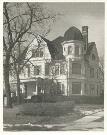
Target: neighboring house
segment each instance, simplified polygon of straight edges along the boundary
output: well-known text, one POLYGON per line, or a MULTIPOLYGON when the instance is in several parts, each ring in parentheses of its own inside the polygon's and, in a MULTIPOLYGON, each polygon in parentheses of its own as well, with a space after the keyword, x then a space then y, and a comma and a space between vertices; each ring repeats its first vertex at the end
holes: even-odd
MULTIPOLYGON (((37 95, 41 93, 44 93, 44 87, 42 87, 42 83, 39 86, 38 79, 41 83, 43 80, 49 79, 52 79, 54 82, 58 84, 62 92, 61 91, 62 94, 67 96, 74 95, 82 95, 99 96, 101 93, 103 89, 103 85, 104 79, 102 70, 99 65, 99 58, 95 42, 88 43, 88 26, 83 26, 82 28, 82 32, 81 34, 80 30, 73 26, 66 31, 63 37, 59 37, 52 41, 50 41, 43 37, 38 35, 38 37, 34 39, 29 48, 26 57, 26 59, 30 59, 23 71, 20 75, 21 83, 21 87, 22 91, 26 93, 25 95, 28 96, 37 95)), ((48 81, 47 82, 47 86, 49 86, 48 81)))

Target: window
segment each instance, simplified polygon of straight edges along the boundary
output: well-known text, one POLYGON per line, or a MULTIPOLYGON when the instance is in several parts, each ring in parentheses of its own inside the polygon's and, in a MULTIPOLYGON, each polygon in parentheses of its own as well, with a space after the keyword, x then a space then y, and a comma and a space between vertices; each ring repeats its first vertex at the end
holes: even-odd
POLYGON ((90 84, 90 94, 93 95, 94 95, 95 87, 95 85, 94 84, 90 84))
POLYGON ((43 48, 38 48, 36 52, 36 57, 43 57, 43 48))
POLYGON ((43 57, 43 49, 41 47, 40 52, 40 57, 43 57))
POLYGON ((60 66, 60 74, 65 74, 65 66, 66 65, 62 64, 60 66))
POLYGON ((30 66, 28 64, 26 68, 27 70, 27 76, 30 77, 30 66))
POLYGON ((75 56, 77 56, 78 58, 79 54, 79 46, 75 46, 75 56))
POLYGON ((46 63, 45 66, 45 75, 49 75, 49 63, 46 63))
POLYGON ((97 68, 97 78, 99 78, 99 70, 97 68))
POLYGON ((56 65, 55 68, 55 74, 58 75, 59 75, 59 71, 60 69, 59 65, 56 65))
POLYGON ((81 82, 73 82, 72 85, 72 94, 81 94, 81 82))
POLYGON ((64 94, 65 92, 65 87, 63 83, 62 85, 61 94, 64 94))
POLYGON ((72 66, 72 73, 75 74, 81 74, 81 64, 77 63, 73 63, 72 66))
POLYGON ((61 92, 61 82, 57 82, 57 94, 59 94, 60 96, 61 92))
POLYGON ((94 68, 90 68, 90 77, 93 78, 94 76, 94 68))
POLYGON ((82 55, 84 52, 84 48, 82 46, 82 55))
POLYGON ((68 54, 72 54, 72 46, 68 46, 68 54))
POLYGON ((32 49, 32 57, 35 57, 35 49, 32 49))
POLYGON ((95 56, 96 55, 92 54, 92 60, 95 60, 95 56))
POLYGON ((41 71, 41 66, 34 66, 34 75, 40 75, 41 71))

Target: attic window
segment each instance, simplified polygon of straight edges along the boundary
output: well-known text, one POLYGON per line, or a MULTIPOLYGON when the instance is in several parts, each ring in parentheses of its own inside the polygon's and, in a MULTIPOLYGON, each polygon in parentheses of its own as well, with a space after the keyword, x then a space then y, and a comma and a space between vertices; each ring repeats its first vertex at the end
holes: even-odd
POLYGON ((44 49, 40 48, 38 49, 37 49, 36 53, 36 57, 43 57, 43 50, 44 49))
POLYGON ((95 56, 96 55, 92 54, 92 60, 95 60, 95 56))

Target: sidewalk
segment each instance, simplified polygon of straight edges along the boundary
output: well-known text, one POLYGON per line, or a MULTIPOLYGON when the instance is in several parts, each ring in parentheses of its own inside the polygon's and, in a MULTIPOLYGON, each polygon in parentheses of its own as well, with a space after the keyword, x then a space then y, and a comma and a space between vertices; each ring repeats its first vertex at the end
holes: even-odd
POLYGON ((94 113, 84 117, 80 119, 75 121, 69 125, 61 129, 61 130, 65 131, 68 130, 66 131, 73 130, 79 130, 86 131, 90 130, 93 131, 93 130, 97 131, 95 130, 99 131, 103 131, 104 129, 104 119, 103 121, 104 115, 104 111, 99 111, 101 112, 94 113))

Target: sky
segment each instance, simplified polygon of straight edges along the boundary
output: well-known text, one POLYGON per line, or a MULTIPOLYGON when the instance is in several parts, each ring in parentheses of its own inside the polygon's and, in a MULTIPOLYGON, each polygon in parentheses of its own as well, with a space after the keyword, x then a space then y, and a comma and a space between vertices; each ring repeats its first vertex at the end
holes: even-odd
POLYGON ((77 28, 81 30, 82 28, 82 26, 87 26, 89 27, 88 32, 89 30, 89 42, 96 42, 96 44, 98 51, 99 56, 103 56, 104 54, 104 40, 105 31, 104 33, 105 28, 104 27, 105 17, 104 12, 105 14, 105 7, 104 3, 89 2, 87 3, 80 2, 76 3, 72 2, 68 3, 68 2, 63 3, 59 2, 60 3, 45 3, 45 7, 46 7, 54 12, 64 14, 62 15, 56 19, 56 22, 52 25, 52 29, 48 36, 46 37, 50 40, 52 40, 59 36, 63 36, 64 32, 72 26, 76 26, 77 28))

